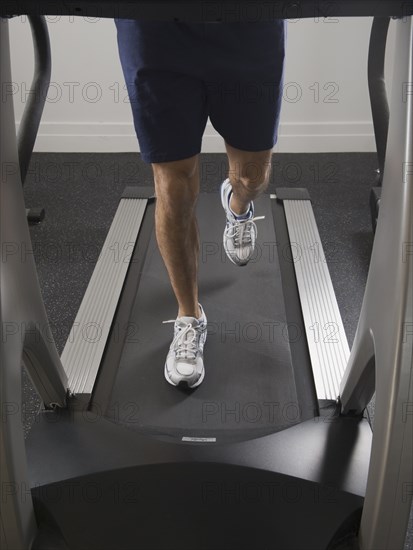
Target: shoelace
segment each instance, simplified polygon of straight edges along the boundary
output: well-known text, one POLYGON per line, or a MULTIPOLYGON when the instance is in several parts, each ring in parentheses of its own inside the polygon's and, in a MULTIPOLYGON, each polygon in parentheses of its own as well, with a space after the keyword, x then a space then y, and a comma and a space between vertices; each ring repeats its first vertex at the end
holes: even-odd
POLYGON ((266 216, 259 216, 257 217, 249 218, 245 220, 237 220, 229 222, 225 230, 225 236, 234 239, 234 244, 237 248, 241 242, 241 246, 250 244, 252 239, 251 232, 254 227, 256 232, 256 225, 254 222, 257 220, 264 219, 266 216))
MULTIPOLYGON (((175 335, 171 345, 176 353, 177 358, 182 359, 189 359, 196 360, 197 344, 197 335, 196 331, 190 323, 187 323, 185 327, 178 326, 176 335, 175 335), (185 337, 189 334, 189 338, 185 337)), ((168 323, 174 323, 177 321, 175 319, 163 321, 163 324, 168 323)))

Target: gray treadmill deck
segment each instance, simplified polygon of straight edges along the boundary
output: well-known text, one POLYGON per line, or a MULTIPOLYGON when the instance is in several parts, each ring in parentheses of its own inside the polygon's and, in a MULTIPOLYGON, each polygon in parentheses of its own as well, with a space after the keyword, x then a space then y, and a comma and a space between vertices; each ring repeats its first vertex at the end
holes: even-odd
MULTIPOLYGON (((133 307, 128 332, 106 416, 131 428, 180 439, 184 437, 208 437, 220 440, 237 436, 245 438, 278 431, 313 417, 318 404, 313 388, 309 388, 311 406, 302 407, 297 391, 295 378, 303 373, 296 373, 292 364, 280 270, 270 201, 268 196, 261 196, 255 203, 255 215, 265 215, 265 219, 257 221, 258 237, 255 255, 246 267, 237 267, 226 256, 222 243, 225 216, 217 194, 202 194, 198 199, 197 212, 200 235, 199 277, 199 299, 208 317, 208 336, 204 351, 206 375, 202 385, 190 392, 168 385, 163 374, 165 360, 173 334, 173 324, 162 324, 162 320, 176 318, 177 306, 162 259, 158 250, 154 233, 152 234, 140 283, 133 307)), ((295 369, 311 369, 310 365, 295 365, 295 369)))

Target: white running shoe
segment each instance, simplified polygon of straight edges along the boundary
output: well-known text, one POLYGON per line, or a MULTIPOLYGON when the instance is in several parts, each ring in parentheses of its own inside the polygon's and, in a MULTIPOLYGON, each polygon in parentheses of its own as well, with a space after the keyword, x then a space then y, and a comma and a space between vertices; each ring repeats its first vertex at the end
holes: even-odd
POLYGON ((254 217, 254 205, 251 200, 249 211, 244 215, 238 216, 233 213, 229 205, 232 192, 232 187, 228 177, 221 185, 221 202, 226 214, 227 221, 223 236, 223 242, 224 248, 229 259, 235 264, 239 266, 243 266, 247 264, 251 258, 254 252, 257 235, 256 220, 264 219, 265 216, 254 217))
POLYGON ((177 386, 181 384, 190 388, 194 388, 200 385, 204 378, 205 373, 203 361, 203 350, 207 335, 207 319, 201 304, 198 304, 201 311, 201 317, 198 319, 188 316, 182 316, 171 320, 163 321, 163 323, 174 323, 174 337, 167 356, 165 366, 165 379, 172 385, 177 386))

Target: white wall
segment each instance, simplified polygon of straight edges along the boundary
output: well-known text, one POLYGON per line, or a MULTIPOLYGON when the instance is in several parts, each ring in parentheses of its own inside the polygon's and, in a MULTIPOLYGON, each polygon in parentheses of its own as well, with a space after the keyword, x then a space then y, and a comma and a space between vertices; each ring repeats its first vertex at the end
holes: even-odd
MULTIPOLYGON (((301 20, 288 22, 287 58, 283 104, 278 144, 274 150, 285 152, 375 151, 367 84, 367 55, 371 18, 338 18, 330 20, 301 20)), ((116 30, 113 20, 86 20, 82 18, 47 17, 52 46, 52 83, 34 151, 108 152, 140 151, 135 135, 117 49, 116 30)), ((10 27, 16 121, 20 120, 32 77, 33 65, 30 28, 25 16, 11 20, 10 27)), ((208 123, 203 140, 203 152, 224 152, 223 140, 208 123)), ((386 69, 391 82, 390 66, 393 54, 393 34, 391 25, 386 69)))

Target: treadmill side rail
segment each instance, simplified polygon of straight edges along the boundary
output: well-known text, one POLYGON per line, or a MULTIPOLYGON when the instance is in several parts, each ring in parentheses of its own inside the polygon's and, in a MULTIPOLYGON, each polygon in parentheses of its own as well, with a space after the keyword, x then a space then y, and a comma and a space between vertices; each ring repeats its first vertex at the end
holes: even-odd
POLYGON ((339 309, 310 200, 303 198, 288 197, 282 189, 280 194, 277 189, 277 199, 282 199, 286 217, 291 247, 291 260, 294 264, 307 339, 318 400, 336 400, 339 394, 339 386, 347 364, 350 353, 347 338, 339 309))
POLYGON ((131 193, 125 193, 120 202, 92 275, 61 357, 63 365, 68 377, 69 392, 74 395, 79 402, 89 401, 99 369, 111 326, 135 245, 149 198, 134 198, 133 188, 131 193))
POLYGON ((341 387, 341 399, 343 412, 364 410, 376 389, 375 418, 370 469, 360 532, 360 541, 362 549, 389 550, 403 547, 412 499, 413 475, 413 416, 412 411, 413 389, 412 345, 413 313, 412 288, 413 280, 413 98, 411 86, 413 79, 413 21, 410 17, 396 22, 396 40, 388 147, 386 155, 380 211, 364 298, 358 326, 349 362, 341 387))

